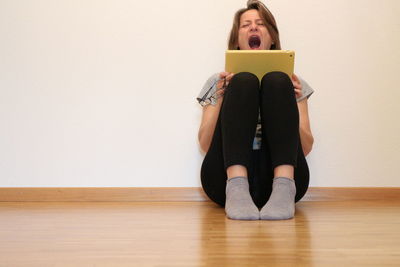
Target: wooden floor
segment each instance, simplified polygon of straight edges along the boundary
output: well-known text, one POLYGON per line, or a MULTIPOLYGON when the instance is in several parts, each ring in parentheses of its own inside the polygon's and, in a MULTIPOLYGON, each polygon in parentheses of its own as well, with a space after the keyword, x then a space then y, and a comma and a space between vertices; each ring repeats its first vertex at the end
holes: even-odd
POLYGON ((368 201, 330 201, 326 202, 310 201, 302 201, 296 204, 296 215, 294 219, 281 221, 236 221, 227 219, 223 209, 210 202, 0 202, 0 266, 12 267, 17 266, 97 266, 284 266, 400 266, 400 202, 368 201))

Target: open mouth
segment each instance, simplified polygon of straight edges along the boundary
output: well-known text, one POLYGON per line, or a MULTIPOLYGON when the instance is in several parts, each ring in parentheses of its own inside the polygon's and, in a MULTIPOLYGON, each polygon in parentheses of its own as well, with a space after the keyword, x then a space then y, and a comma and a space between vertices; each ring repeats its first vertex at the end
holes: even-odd
POLYGON ((251 49, 256 49, 260 47, 261 43, 260 37, 255 35, 251 36, 250 35, 249 41, 249 45, 251 49))

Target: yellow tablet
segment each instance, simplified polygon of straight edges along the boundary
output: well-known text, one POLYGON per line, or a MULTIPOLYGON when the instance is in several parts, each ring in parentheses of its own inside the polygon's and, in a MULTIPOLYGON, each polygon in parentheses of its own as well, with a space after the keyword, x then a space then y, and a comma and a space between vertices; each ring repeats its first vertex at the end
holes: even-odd
POLYGON ((294 71, 294 64, 295 52, 290 50, 227 50, 226 52, 225 71, 234 73, 245 72, 249 72, 255 74, 259 78, 260 82, 262 78, 266 73, 274 71, 280 71, 286 73, 291 77, 294 71))

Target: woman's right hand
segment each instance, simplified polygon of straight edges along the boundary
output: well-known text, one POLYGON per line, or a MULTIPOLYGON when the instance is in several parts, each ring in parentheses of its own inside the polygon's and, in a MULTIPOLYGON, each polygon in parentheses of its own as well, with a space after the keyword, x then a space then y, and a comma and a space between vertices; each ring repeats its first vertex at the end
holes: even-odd
POLYGON ((218 90, 216 92, 218 96, 218 97, 222 97, 224 94, 225 90, 229 84, 230 82, 230 81, 234 75, 233 73, 227 72, 221 72, 219 75, 220 79, 217 84, 217 88, 218 90))

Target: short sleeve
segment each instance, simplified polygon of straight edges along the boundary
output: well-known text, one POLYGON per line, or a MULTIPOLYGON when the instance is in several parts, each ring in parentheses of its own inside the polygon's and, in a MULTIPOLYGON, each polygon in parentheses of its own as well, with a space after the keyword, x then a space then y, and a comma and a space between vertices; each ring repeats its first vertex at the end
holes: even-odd
POLYGON ((299 76, 298 77, 302 86, 302 96, 296 100, 299 102, 304 99, 306 98, 308 99, 314 92, 313 88, 303 79, 299 76))
POLYGON ((216 73, 211 76, 205 83, 197 98, 196 99, 202 106, 206 105, 210 103, 213 105, 217 104, 216 103, 216 96, 215 96, 217 89, 217 83, 219 80, 219 73, 216 73))

